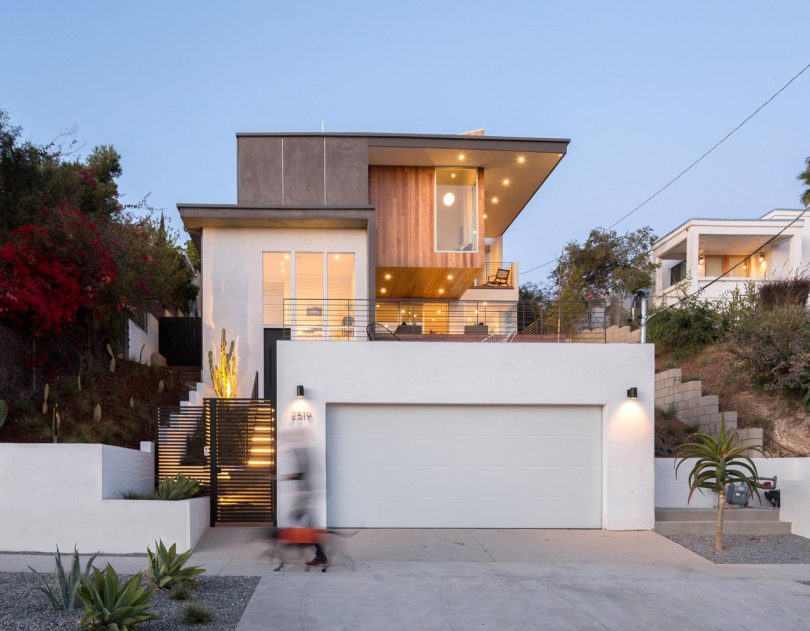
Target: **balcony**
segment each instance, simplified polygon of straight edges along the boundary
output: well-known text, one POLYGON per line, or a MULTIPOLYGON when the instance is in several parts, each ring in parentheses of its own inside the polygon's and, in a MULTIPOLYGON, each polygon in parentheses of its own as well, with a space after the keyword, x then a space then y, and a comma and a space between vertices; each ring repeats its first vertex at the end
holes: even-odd
POLYGON ((471 289, 514 289, 516 285, 517 266, 514 262, 492 261, 484 264, 470 286, 471 289))
POLYGON ((604 301, 578 302, 544 301, 420 300, 323 300, 285 299, 284 304, 284 339, 303 341, 451 341, 484 342, 591 342, 632 341, 632 334, 627 327, 618 327, 612 320, 604 301))

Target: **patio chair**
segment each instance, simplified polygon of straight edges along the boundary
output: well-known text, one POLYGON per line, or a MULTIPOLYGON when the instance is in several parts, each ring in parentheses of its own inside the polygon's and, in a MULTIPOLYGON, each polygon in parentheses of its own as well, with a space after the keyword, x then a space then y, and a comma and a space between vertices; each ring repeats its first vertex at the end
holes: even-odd
POLYGON ((511 273, 511 269, 507 268, 499 268, 496 273, 487 283, 487 285, 492 286, 508 286, 511 273))

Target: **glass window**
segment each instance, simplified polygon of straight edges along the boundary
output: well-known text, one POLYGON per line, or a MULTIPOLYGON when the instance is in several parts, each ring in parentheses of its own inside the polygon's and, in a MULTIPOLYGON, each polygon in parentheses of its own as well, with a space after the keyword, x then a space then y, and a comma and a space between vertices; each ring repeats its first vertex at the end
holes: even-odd
POLYGON ((435 251, 467 251, 474 252, 478 250, 477 213, 477 169, 436 168, 435 211, 435 251))
POLYGON ((284 300, 290 298, 290 272, 291 264, 289 252, 263 252, 263 322, 266 327, 282 327, 284 323, 284 300))
POLYGON ((296 252, 295 257, 295 303, 296 307, 294 316, 296 335, 302 337, 322 337, 324 320, 324 275, 323 252, 309 253, 296 252))
POLYGON ((356 317, 354 305, 355 289, 355 258, 354 253, 345 253, 329 252, 327 256, 327 313, 329 332, 330 337, 344 338, 348 339, 353 338, 356 331, 356 317))

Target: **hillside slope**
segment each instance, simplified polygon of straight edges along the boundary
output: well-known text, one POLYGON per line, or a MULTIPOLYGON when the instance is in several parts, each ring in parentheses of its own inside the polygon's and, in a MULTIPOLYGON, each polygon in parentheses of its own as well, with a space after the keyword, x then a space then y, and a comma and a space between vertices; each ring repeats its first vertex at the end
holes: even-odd
POLYGON ((727 343, 720 343, 683 358, 672 353, 661 352, 656 354, 656 372, 678 367, 682 369, 683 381, 698 379, 703 380, 703 393, 719 395, 721 410, 737 410, 739 427, 763 427, 765 447, 771 456, 810 456, 810 414, 805 412, 799 401, 786 398, 767 391, 751 382, 727 343))

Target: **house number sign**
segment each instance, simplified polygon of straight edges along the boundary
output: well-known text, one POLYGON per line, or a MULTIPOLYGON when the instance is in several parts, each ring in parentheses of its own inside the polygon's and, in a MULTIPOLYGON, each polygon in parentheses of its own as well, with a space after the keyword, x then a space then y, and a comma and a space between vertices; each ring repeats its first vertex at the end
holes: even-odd
POLYGON ((309 411, 294 411, 291 413, 290 426, 298 426, 309 425, 312 420, 312 413, 309 411))

